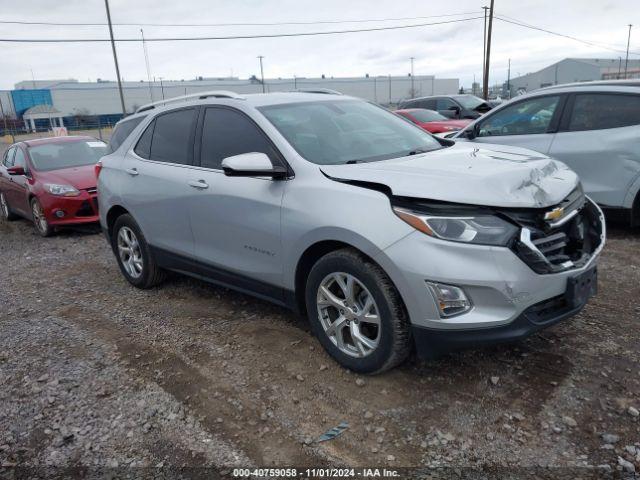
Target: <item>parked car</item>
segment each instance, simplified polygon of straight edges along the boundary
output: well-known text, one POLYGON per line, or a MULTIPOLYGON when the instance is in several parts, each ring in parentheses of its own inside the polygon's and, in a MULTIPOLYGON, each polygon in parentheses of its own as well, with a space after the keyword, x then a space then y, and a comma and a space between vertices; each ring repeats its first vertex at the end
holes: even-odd
POLYGON ((4 218, 11 221, 20 216, 33 221, 37 232, 44 237, 49 236, 59 227, 98 222, 98 211, 95 166, 101 156, 106 153, 106 144, 92 137, 80 136, 70 136, 30 140, 14 144, 5 152, 0 169, 0 209, 4 218))
POLYGON ((472 122, 468 119, 454 120, 446 117, 433 110, 421 109, 407 109, 405 110, 396 110, 395 113, 402 116, 430 133, 446 133, 458 131, 472 122))
POLYGON ((624 219, 634 225, 640 225, 640 81, 599 81, 553 86, 518 97, 483 116, 454 137, 460 140, 525 147, 551 156, 565 163, 579 175, 586 193, 611 214, 624 219))
POLYGON ((605 228, 599 207, 583 194, 576 174, 559 162, 525 149, 457 143, 434 137, 379 106, 340 94, 276 93, 240 96, 229 92, 213 92, 151 104, 140 109, 146 116, 115 152, 102 158, 98 184, 101 224, 125 279, 138 288, 151 288, 162 280, 168 269, 261 297, 305 314, 321 344, 340 364, 359 372, 379 372, 400 364, 415 346, 421 355, 434 356, 451 349, 519 339, 578 313, 596 289, 596 262, 605 240, 605 228))
POLYGON ((416 98, 400 102, 398 109, 414 109, 418 108, 423 109, 434 110, 447 118, 458 119, 476 119, 493 108, 489 103, 476 96, 468 94, 461 94, 459 95, 453 95, 431 96, 416 98))

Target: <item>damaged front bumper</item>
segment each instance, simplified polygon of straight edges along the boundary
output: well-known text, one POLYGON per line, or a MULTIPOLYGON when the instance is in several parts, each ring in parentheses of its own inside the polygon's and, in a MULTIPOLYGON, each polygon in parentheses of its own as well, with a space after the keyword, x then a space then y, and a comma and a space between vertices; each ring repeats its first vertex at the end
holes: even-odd
POLYGON ((528 231, 523 238, 521 233, 511 246, 503 247, 464 244, 439 240, 417 232, 413 233, 386 249, 376 259, 391 276, 402 296, 410 316, 417 350, 425 357, 456 349, 517 340, 573 316, 582 309, 595 289, 576 295, 575 279, 589 279, 596 283, 596 263, 605 242, 604 216, 596 204, 583 196, 578 215, 568 208, 571 219, 546 229, 533 222, 529 224, 522 223, 521 231, 528 231), (437 282, 462 288, 473 306, 467 313, 449 318, 441 318, 436 301, 427 287, 427 282, 437 282), (578 234, 582 243, 577 243, 578 234))

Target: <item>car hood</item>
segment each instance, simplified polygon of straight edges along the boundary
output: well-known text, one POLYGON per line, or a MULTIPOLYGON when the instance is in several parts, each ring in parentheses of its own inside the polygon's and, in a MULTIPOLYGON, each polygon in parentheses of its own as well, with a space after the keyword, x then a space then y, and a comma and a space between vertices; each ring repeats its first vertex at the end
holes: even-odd
POLYGON ((97 184, 97 179, 94 165, 88 165, 84 166, 47 171, 41 171, 37 173, 38 180, 43 183, 70 185, 79 190, 95 188, 97 184))
POLYGON ((560 203, 579 183, 577 175, 565 165, 542 154, 526 149, 498 145, 461 143, 432 152, 382 161, 347 165, 323 165, 320 170, 327 176, 335 180, 377 183, 388 186, 394 195, 466 204, 501 207, 540 208, 560 203))

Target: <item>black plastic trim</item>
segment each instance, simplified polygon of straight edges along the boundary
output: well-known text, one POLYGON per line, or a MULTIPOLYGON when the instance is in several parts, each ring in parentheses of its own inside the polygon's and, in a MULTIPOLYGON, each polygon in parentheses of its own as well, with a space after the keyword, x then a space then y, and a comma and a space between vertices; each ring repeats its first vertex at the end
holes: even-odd
POLYGON ((197 278, 204 281, 238 291, 276 304, 294 310, 298 309, 295 302, 295 294, 283 288, 257 280, 207 264, 201 261, 157 247, 150 246, 153 256, 160 267, 169 270, 197 278))
POLYGON ((536 332, 570 318, 579 313, 584 307, 588 300, 574 308, 571 307, 564 294, 536 304, 530 307, 509 324, 491 328, 456 330, 439 330, 416 326, 412 326, 412 332, 418 356, 424 359, 433 359, 454 351, 481 347, 491 345, 516 342, 524 339, 536 332), (544 310, 546 305, 551 305, 552 311, 543 315, 539 312, 544 310))

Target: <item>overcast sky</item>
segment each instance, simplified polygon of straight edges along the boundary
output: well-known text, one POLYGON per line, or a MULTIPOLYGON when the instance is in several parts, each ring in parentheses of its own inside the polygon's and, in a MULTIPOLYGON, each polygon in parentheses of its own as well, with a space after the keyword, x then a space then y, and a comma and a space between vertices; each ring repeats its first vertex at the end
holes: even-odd
MULTIPOLYGON (((403 75, 410 71, 409 57, 415 57, 415 73, 457 78, 465 88, 482 75, 483 19, 464 22, 387 31, 309 37, 148 43, 152 76, 178 80, 207 77, 260 75, 257 55, 264 55, 265 77, 317 76, 403 75)), ((185 0, 168 2, 155 0, 110 0, 113 23, 211 23, 302 22, 435 16, 472 12, 466 15, 425 19, 313 25, 195 27, 144 27, 145 37, 223 36, 339 30, 444 21, 483 15, 481 8, 490 1, 468 0, 449 1, 401 0, 185 0)), ((640 52, 640 3, 636 0, 495 0, 495 12, 530 24, 622 50, 626 49, 627 23, 637 24, 631 38, 631 51, 640 52)), ((0 88, 9 89, 20 80, 37 79, 75 78, 81 81, 116 78, 110 43, 53 44, 0 43, 0 88)), ((491 83, 504 81, 507 76, 507 61, 511 58, 511 77, 535 70, 566 57, 594 57, 617 58, 623 54, 495 20, 491 61, 491 83)), ((106 22, 104 0, 0 0, 0 20, 67 22, 106 22)), ((108 38, 107 26, 36 26, 0 24, 0 38, 108 38)), ((117 47, 122 77, 127 80, 147 79, 143 50, 141 43, 118 43, 117 47)), ((115 26, 115 38, 140 37, 140 26, 115 26)), ((629 58, 640 59, 640 55, 631 54, 629 58)))

